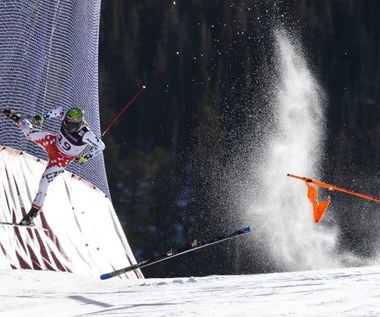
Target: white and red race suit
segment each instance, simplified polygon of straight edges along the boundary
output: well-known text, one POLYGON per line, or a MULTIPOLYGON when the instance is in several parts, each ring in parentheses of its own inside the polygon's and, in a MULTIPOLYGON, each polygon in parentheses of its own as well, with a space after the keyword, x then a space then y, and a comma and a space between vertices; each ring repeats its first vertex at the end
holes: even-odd
MULTIPOLYGON (((100 154, 104 150, 105 146, 101 139, 94 134, 85 123, 76 132, 70 132, 62 122, 59 133, 55 134, 35 129, 32 124, 28 119, 24 118, 18 122, 18 125, 27 138, 42 147, 46 152, 48 156, 48 164, 40 180, 39 187, 35 198, 33 202, 33 207, 40 209, 44 203, 49 183, 53 181, 89 144, 91 150, 84 156, 88 160, 100 154)), ((43 115, 44 119, 59 117, 62 121, 66 115, 62 106, 49 111, 43 115)))

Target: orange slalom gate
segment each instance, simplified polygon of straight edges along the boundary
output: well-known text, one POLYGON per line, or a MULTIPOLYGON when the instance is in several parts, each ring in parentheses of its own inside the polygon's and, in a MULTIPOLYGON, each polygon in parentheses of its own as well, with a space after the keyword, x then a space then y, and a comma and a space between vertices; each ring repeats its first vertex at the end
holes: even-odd
POLYGON ((330 199, 325 200, 321 202, 318 202, 318 192, 316 188, 311 184, 313 184, 319 187, 325 188, 329 190, 333 190, 338 191, 358 197, 379 203, 380 203, 380 198, 364 194, 349 190, 333 185, 309 178, 298 176, 291 174, 287 174, 287 176, 304 181, 306 183, 308 191, 307 196, 313 206, 314 221, 319 224, 330 203, 330 199))

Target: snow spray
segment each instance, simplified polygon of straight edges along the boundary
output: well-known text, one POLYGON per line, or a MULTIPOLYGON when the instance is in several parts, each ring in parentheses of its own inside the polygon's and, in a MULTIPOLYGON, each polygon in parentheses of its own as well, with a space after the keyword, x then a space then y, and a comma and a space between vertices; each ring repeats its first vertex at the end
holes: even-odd
POLYGON ((257 196, 253 195, 249 216, 252 221, 253 231, 257 231, 255 239, 260 239, 260 246, 276 264, 277 268, 284 270, 304 270, 336 267, 340 265, 335 255, 337 232, 333 227, 314 223, 311 205, 306 196, 306 187, 304 183, 296 183, 287 177, 287 173, 292 173, 314 177, 318 177, 321 162, 324 151, 325 127, 324 120, 325 100, 323 91, 310 71, 303 53, 298 44, 283 31, 276 31, 274 36, 275 42, 275 68, 276 75, 271 79, 272 97, 268 104, 270 108, 270 121, 269 135, 265 136, 266 141, 260 152, 262 164, 253 171, 257 176, 260 192, 257 196))

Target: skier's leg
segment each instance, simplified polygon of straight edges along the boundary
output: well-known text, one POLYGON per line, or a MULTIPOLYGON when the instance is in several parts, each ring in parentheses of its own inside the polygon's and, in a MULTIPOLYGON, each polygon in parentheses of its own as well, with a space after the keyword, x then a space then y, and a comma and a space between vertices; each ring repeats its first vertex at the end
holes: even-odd
POLYGON ((31 224, 33 220, 38 214, 45 200, 49 184, 61 173, 65 170, 65 168, 75 157, 67 157, 60 152, 56 146, 56 135, 43 131, 34 130, 34 129, 28 120, 23 120, 19 125, 22 131, 23 131, 27 138, 39 145, 45 150, 49 158, 47 167, 41 177, 38 190, 33 202, 31 209, 27 215, 22 219, 21 224, 31 224))
POLYGON ((34 200, 33 205, 40 208, 42 207, 45 200, 48 187, 51 182, 60 174, 64 171, 64 167, 54 166, 50 166, 48 165, 41 177, 38 190, 34 200))
POLYGON ((48 164, 48 165, 41 177, 38 190, 33 202, 31 209, 21 221, 20 224, 31 224, 33 220, 38 214, 40 210, 44 203, 49 185, 58 175, 64 171, 64 167, 60 167, 55 165, 48 164))
MULTIPOLYGON (((33 126, 29 120, 25 118, 21 119, 21 118, 15 122, 19 126, 21 130, 28 139, 40 145, 45 149, 45 147, 42 142, 42 140, 46 142, 49 138, 53 138, 51 134, 47 132, 35 130, 33 126)), ((37 193, 36 197, 29 212, 24 216, 20 223, 20 224, 29 225, 31 224, 33 220, 38 214, 42 205, 37 202, 41 200, 40 197, 44 197, 44 189, 46 185, 45 186, 45 181, 41 178, 39 189, 37 193)))

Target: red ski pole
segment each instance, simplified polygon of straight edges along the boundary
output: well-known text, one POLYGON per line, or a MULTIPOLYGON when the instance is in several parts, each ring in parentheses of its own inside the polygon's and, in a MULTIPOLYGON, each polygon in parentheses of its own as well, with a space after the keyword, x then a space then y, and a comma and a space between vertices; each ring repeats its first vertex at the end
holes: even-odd
POLYGON ((115 117, 104 131, 102 134, 102 138, 106 133, 114 124, 126 109, 133 103, 146 87, 144 84, 135 94, 129 101, 121 110, 115 117))

